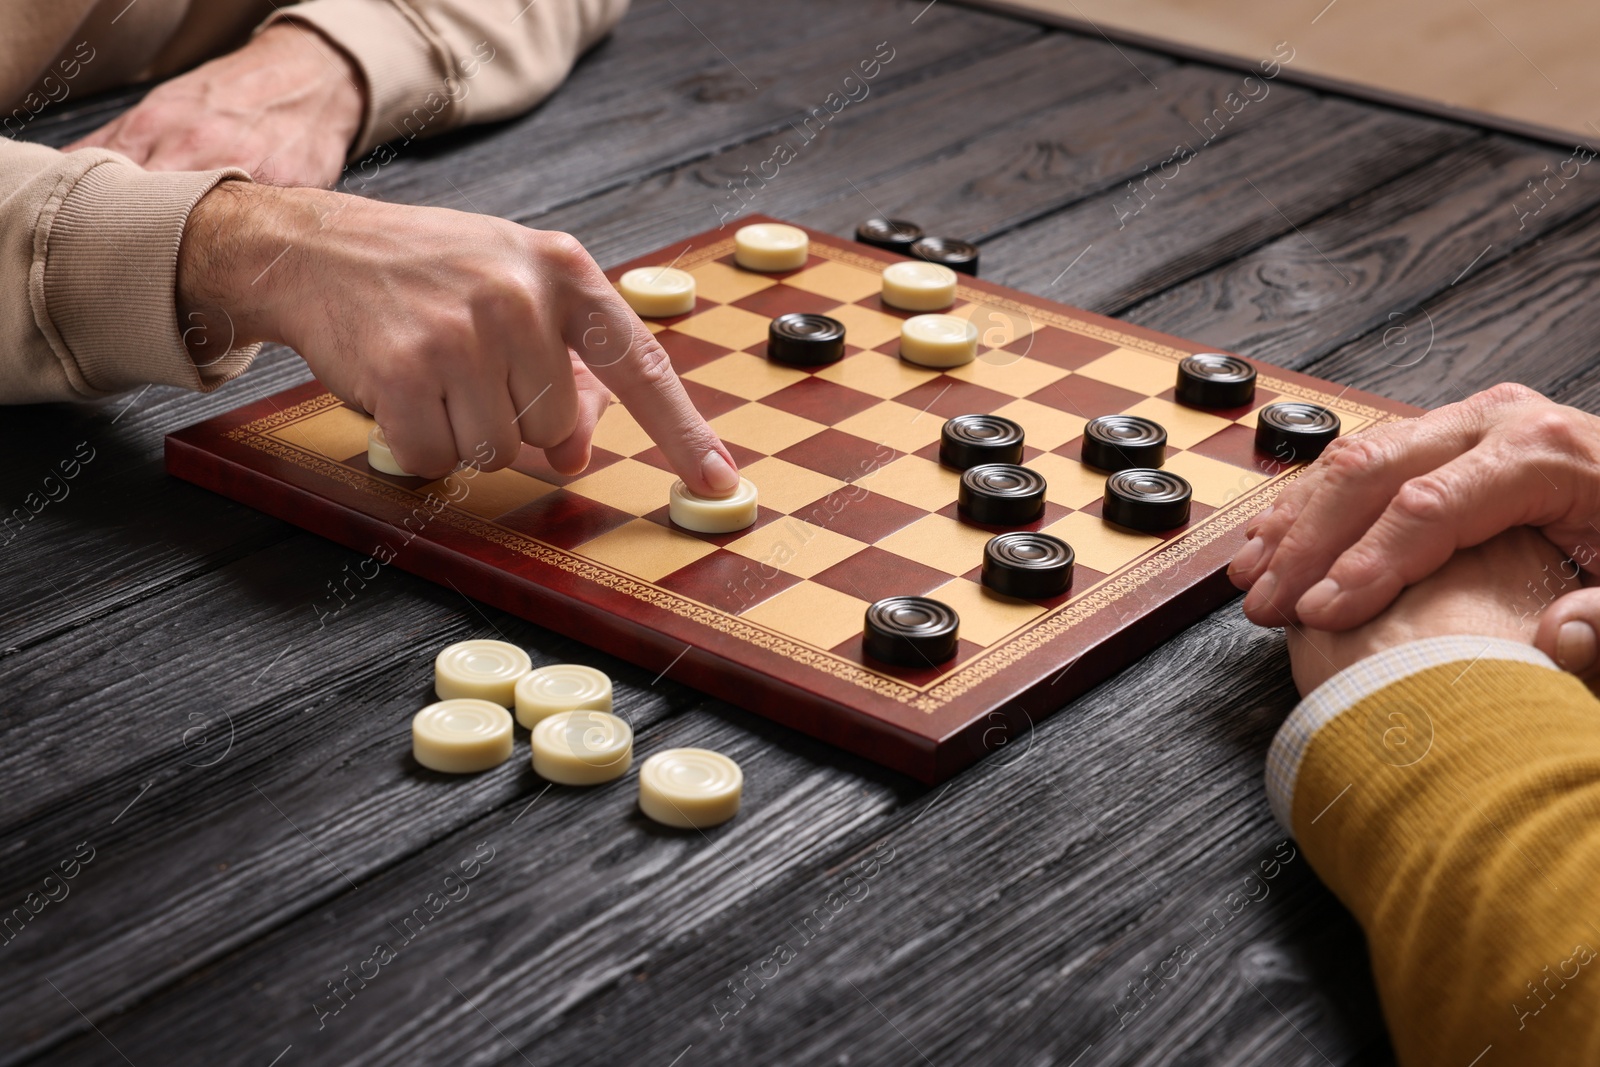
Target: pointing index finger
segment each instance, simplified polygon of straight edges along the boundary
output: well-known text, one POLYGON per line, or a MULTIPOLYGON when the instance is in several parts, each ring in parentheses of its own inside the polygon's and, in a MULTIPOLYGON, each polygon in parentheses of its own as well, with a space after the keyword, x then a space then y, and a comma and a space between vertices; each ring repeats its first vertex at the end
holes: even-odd
POLYGON ((661 450, 692 493, 705 496, 725 496, 739 485, 738 469, 731 455, 694 406, 663 347, 602 276, 601 285, 589 290, 589 299, 578 301, 588 307, 569 324, 566 341, 600 380, 618 398, 661 450))

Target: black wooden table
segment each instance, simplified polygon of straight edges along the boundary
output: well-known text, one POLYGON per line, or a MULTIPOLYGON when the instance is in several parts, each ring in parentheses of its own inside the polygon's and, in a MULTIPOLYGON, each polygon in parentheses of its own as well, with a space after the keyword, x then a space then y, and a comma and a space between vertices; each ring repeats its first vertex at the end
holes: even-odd
MULTIPOLYGON (((99 406, 7 409, 3 418, 0 781, 0 1061, 75 1064, 821 1064, 1340 1064, 1390 1061, 1359 932, 1269 816, 1261 784, 1265 746, 1294 698, 1280 640, 1226 607, 942 788, 925 788, 391 568, 322 630, 312 609, 358 556, 163 474, 164 433, 307 378, 297 356, 271 349, 242 380, 208 397, 155 387, 99 406), (522 760, 458 782, 423 780, 409 763, 408 720, 428 697, 431 654, 448 641, 503 634, 543 661, 585 661, 611 673, 644 750, 690 744, 728 751, 748 774, 745 812, 709 835, 666 832, 641 819, 631 789, 545 789, 522 760)), ((712 225, 740 183, 883 42, 893 53, 875 80, 764 186, 749 185, 749 208, 844 234, 867 214, 890 213, 981 242, 987 278, 1421 405, 1440 405, 1507 378, 1592 407, 1593 334, 1600 328, 1600 187, 1590 173, 1548 181, 1569 151, 1294 87, 1280 79, 1236 110, 1244 75, 938 2, 642 0, 551 102, 520 121, 406 147, 364 185, 367 196, 495 214, 576 234, 608 265, 712 225)), ((59 145, 127 106, 131 93, 52 106, 28 134, 59 145)))

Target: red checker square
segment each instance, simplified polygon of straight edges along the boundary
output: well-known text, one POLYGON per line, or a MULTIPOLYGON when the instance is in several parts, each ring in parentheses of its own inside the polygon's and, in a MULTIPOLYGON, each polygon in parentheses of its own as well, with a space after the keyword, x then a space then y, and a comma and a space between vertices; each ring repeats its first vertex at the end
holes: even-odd
POLYGON ((1235 424, 1227 427, 1215 434, 1191 446, 1186 450, 1245 469, 1268 475, 1278 473, 1287 468, 1267 454, 1258 452, 1255 447, 1255 431, 1248 427, 1235 424))
POLYGON ((1054 607, 1070 599, 1073 595, 1090 589, 1107 578, 1107 574, 1084 566, 1080 563, 1075 563, 1072 583, 1067 592, 1060 597, 1040 602, 1050 607, 1054 607))
MULTIPOLYGON (((826 262, 823 258, 815 254, 810 254, 802 266, 793 270, 785 271, 772 271, 750 272, 781 281, 802 271, 826 262)), ((731 253, 715 261, 738 270, 746 270, 736 262, 735 255, 731 253)), ((836 300, 832 306, 839 306, 836 300)))
POLYGON ((870 545, 926 515, 924 510, 866 491, 858 485, 847 490, 840 490, 794 511, 793 516, 870 545))
POLYGON ((707 421, 711 420, 747 403, 743 398, 696 382, 685 379, 682 384, 696 408, 707 421))
POLYGON ((1050 326, 1044 326, 1004 347, 1004 351, 1018 353, 1062 369, 1074 370, 1115 349, 1116 345, 1050 326))
POLYGON ((830 427, 777 453, 777 458, 844 481, 851 481, 885 465, 902 454, 884 444, 874 443, 830 427))
POLYGON ((666 504, 642 517, 683 534, 722 547, 775 520, 783 517, 782 513, 758 504, 758 512, 756 520, 750 525, 728 533, 714 534, 691 531, 672 523, 669 514, 670 508, 666 504))
MULTIPOLYGON (((892 316, 902 319, 908 319, 916 315, 928 313, 928 312, 911 311, 898 308, 883 302, 880 293, 875 293, 853 302, 857 305, 892 316)), ((898 337, 891 343, 898 346, 898 337)), ((944 312, 950 309, 939 309, 944 312)))
POLYGON ((801 313, 824 314, 839 306, 840 302, 808 291, 780 283, 755 292, 734 302, 733 306, 770 318, 789 313, 801 313))
MULTIPOLYGON (((764 457, 764 453, 725 440, 723 444, 738 466, 742 468, 764 457)), ((631 457, 661 470, 675 471, 659 446, 652 447, 631 457)))
POLYGON ((691 370, 729 354, 732 349, 666 328, 654 335, 668 353, 673 367, 680 373, 691 370))
POLYGON ((584 470, 576 474, 560 474, 549 465, 542 450, 524 443, 517 458, 511 465, 513 469, 555 486, 564 486, 580 478, 604 468, 622 459, 621 455, 593 446, 589 463, 584 470))
MULTIPOLYGON (((1236 420, 1245 416, 1257 407, 1277 400, 1280 395, 1258 388, 1252 401, 1248 404, 1231 408, 1206 408, 1190 405, 1185 406, 1223 419, 1236 420)), ((1167 389, 1157 395, 1157 399, 1165 400, 1177 404, 1175 386, 1167 389)))
POLYGON ((513 511, 497 517, 496 522, 560 548, 572 549, 633 520, 634 516, 600 502, 563 489, 557 489, 513 511))
POLYGON ((955 654, 940 664, 917 668, 903 667, 867 657, 863 647, 863 635, 857 634, 829 650, 835 654, 862 665, 872 670, 901 680, 914 685, 924 685, 953 670, 982 651, 984 647, 959 637, 955 654))
POLYGON ((811 580, 871 603, 890 596, 912 596, 924 594, 948 582, 950 575, 873 546, 869 547, 814 575, 811 580))
POLYGON ((732 614, 738 614, 766 600, 802 580, 772 567, 765 567, 755 561, 731 552, 720 550, 691 563, 659 579, 657 584, 719 610, 732 614))
POLYGON ((824 425, 830 425, 848 418, 881 402, 877 397, 813 376, 797 382, 761 399, 763 405, 777 408, 824 425))
MULTIPOLYGON (((1071 582, 1066 591, 1054 597, 1030 601, 1051 610, 1070 601, 1075 596, 1090 589, 1096 584, 1108 577, 1103 573, 1075 563, 1071 582)), ((982 584, 982 566, 980 565, 960 576, 964 579, 982 584)))
POLYGON ((945 418, 966 414, 987 413, 1012 401, 1012 396, 946 375, 940 374, 893 398, 896 402, 918 410, 928 411, 945 418))
POLYGON ((1070 375, 1029 395, 1027 399, 1085 419, 1121 412, 1145 400, 1144 395, 1079 375, 1070 375))
POLYGON ((1073 510, 1047 500, 1041 517, 1025 525, 994 525, 975 522, 960 514, 958 503, 950 503, 937 513, 958 521, 965 525, 995 534, 1016 530, 1037 531, 1063 518, 1073 510))

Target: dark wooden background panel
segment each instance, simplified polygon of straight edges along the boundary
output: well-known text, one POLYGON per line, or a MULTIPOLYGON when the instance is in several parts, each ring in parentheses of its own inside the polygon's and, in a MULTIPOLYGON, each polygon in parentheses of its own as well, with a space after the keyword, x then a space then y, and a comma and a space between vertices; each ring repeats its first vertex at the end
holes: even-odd
MULTIPOLYGON (((64 496, 17 526, 1 557, 0 903, 17 903, 82 841, 96 850, 62 899, 0 948, 0 1062, 682 1063, 1363 1064, 1390 1060, 1358 932, 1267 814, 1260 775, 1267 742, 1294 699, 1278 636, 1250 627, 1231 604, 939 789, 929 790, 463 597, 388 569, 319 628, 316 609, 361 557, 163 475, 162 434, 308 377, 294 353, 272 347, 240 381, 205 397, 159 388, 93 405, 17 409, 0 427, 14 462, 0 469, 0 504, 18 508, 75 449, 93 449, 64 496), (612 673, 640 753, 698 743, 734 754, 749 775, 745 813, 706 835, 667 832, 638 815, 629 781, 597 790, 545 789, 522 759, 472 779, 447 779, 412 766, 405 741, 410 713, 428 698, 431 655, 449 640, 500 634, 529 648, 537 662, 585 661, 612 673), (409 939, 398 926, 483 842, 496 851, 469 892, 409 939), (336 1015, 328 992, 383 939, 402 947, 336 1015), (1277 856, 1267 894, 1222 924, 1213 911, 1277 856), (1185 943, 1196 957, 1168 978, 1151 977, 1185 943)), ((796 158, 751 194, 749 208, 843 233, 880 208, 983 243, 985 277, 1416 403, 1437 404, 1510 377, 1591 407, 1597 190, 1586 169, 1535 212, 1528 191, 1567 151, 1280 84, 1219 126, 1216 115, 1244 75, 944 4, 823 0, 771 8, 728 0, 644 0, 549 102, 519 120, 408 145, 352 169, 343 187, 367 196, 486 212, 575 233, 608 265, 700 229, 737 204, 728 188, 789 142, 796 158), (869 91, 804 143, 795 126, 881 41, 895 52, 869 91)), ((32 124, 28 136, 62 145, 138 98, 138 88, 60 107, 32 124)))

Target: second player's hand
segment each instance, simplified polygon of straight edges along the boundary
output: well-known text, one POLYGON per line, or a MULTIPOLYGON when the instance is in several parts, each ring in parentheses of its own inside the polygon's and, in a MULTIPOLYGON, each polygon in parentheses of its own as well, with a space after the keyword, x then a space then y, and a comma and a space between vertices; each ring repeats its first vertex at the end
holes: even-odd
POLYGON ((1290 626, 1286 632, 1296 687, 1306 696, 1335 673, 1388 648, 1426 638, 1456 635, 1503 639, 1530 644, 1550 626, 1539 614, 1550 597, 1578 588, 1569 568, 1563 568, 1563 554, 1535 531, 1523 526, 1500 533, 1477 546, 1459 551, 1428 577, 1408 588, 1372 622, 1340 632, 1290 626))
POLYGON ((1343 630, 1371 620, 1406 588, 1433 573, 1462 548, 1477 545, 1513 526, 1533 526, 1584 569, 1600 571, 1600 418, 1554 403, 1522 385, 1502 385, 1416 419, 1377 428, 1336 442, 1247 531, 1249 538, 1229 572, 1236 584, 1247 590, 1245 614, 1263 626, 1295 622, 1323 630, 1343 630))
POLYGON ((587 466, 594 427, 615 393, 694 493, 722 496, 739 484, 733 459, 692 405, 666 354, 577 241, 566 234, 532 230, 501 219, 440 209, 393 205, 335 193, 228 182, 216 187, 192 211, 178 259, 178 304, 192 355, 204 361, 206 350, 272 339, 297 349, 330 392, 370 412, 382 427, 399 465, 421 476, 440 477, 465 462, 491 470, 509 465, 524 441, 544 450, 553 468, 571 474, 587 466))
POLYGON ((191 171, 238 166, 260 180, 283 185, 331 186, 338 178, 364 114, 365 92, 360 72, 344 53, 314 31, 289 23, 277 23, 260 32, 246 46, 155 86, 140 103, 67 148, 102 147, 119 152, 150 171, 191 171))

